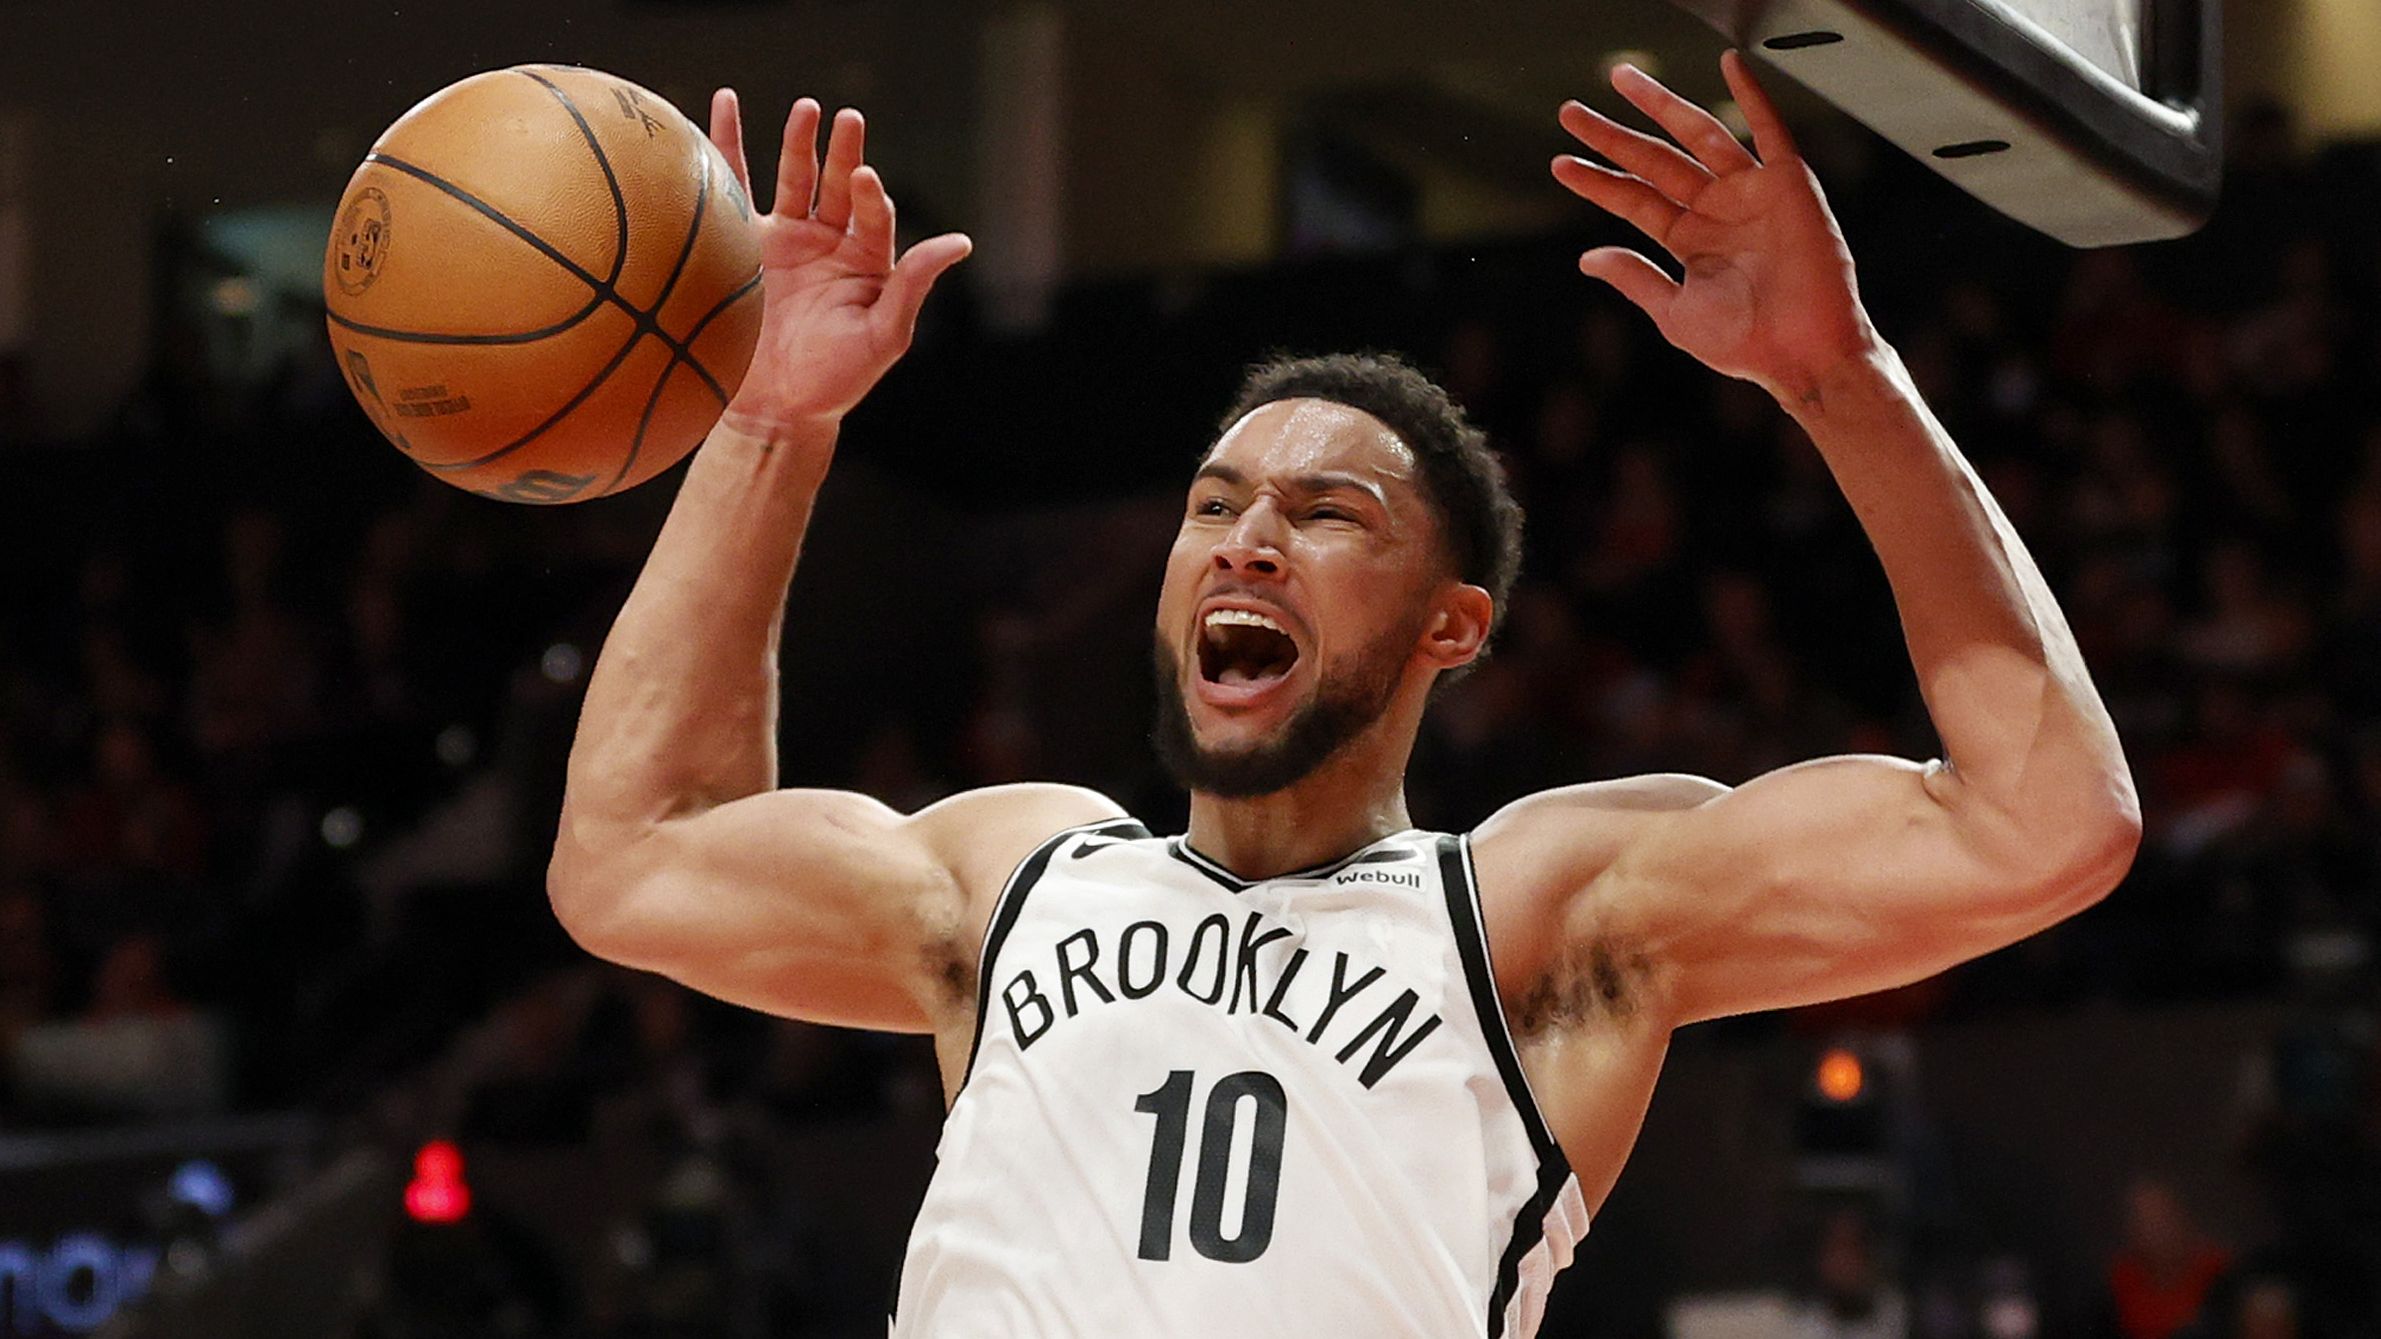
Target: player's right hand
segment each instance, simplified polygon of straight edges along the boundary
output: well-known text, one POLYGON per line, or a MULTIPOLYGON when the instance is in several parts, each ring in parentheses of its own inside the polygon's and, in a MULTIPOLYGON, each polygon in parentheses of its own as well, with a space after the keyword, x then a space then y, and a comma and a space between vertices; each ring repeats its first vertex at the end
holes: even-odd
MULTIPOLYGON (((863 165, 864 119, 850 107, 835 115, 823 170, 815 147, 822 111, 815 99, 797 100, 784 131, 773 207, 755 221, 760 231, 764 295, 762 328, 751 364, 722 421, 760 436, 805 424, 832 423, 848 413, 909 346, 920 308, 938 276, 969 254, 972 244, 964 234, 943 234, 918 243, 896 259, 894 205, 874 168, 863 165)), ((738 101, 733 90, 722 88, 711 101, 711 136, 751 200, 738 101)))

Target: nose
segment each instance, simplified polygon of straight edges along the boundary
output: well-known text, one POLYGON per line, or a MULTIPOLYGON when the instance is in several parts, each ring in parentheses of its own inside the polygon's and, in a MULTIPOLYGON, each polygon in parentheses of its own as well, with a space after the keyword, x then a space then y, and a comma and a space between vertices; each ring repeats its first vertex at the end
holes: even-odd
POLYGON ((1231 528, 1212 550, 1212 561, 1217 571, 1248 576, 1275 577, 1282 573, 1281 553, 1278 545, 1281 517, 1270 499, 1261 499, 1241 513, 1231 528))

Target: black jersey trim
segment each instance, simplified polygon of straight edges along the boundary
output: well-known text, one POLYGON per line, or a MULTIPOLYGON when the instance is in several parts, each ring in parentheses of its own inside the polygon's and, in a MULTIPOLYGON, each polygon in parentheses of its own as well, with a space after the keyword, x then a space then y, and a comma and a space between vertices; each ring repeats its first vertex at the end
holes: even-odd
MULTIPOLYGON (((1069 839, 1081 836, 1112 836, 1128 840, 1148 839, 1152 835, 1144 825, 1131 818, 1113 818, 1063 829, 1043 841, 1013 870, 998 899, 979 952, 977 1006, 967 1065, 958 1091, 963 1094, 982 1042, 997 954, 1021 911, 1026 896, 1043 875, 1054 855, 1069 839)), ((888 1324, 897 1318, 901 1279, 906 1263, 906 1248, 898 1260, 886 1306, 888 1324)))
POLYGON ((1230 891, 1241 892, 1262 883, 1286 880, 1318 880, 1355 864, 1408 858, 1404 853, 1383 853, 1375 850, 1389 842, 1416 834, 1418 829, 1408 828, 1376 839, 1343 856, 1321 864, 1259 880, 1246 879, 1191 847, 1186 836, 1172 838, 1166 844, 1166 850, 1173 857, 1197 870, 1230 891))
POLYGON ((1525 1076, 1496 988, 1468 837, 1440 836, 1438 854, 1449 916, 1483 1037, 1538 1160, 1537 1189, 1516 1213, 1510 1240, 1501 1257, 1489 1302, 1485 1330, 1490 1339, 1502 1339, 1507 1310, 1519 1286, 1519 1262, 1542 1240, 1546 1218, 1573 1174, 1566 1157, 1554 1138, 1525 1076))
POLYGON ((1129 840, 1147 839, 1152 835, 1143 824, 1131 818, 1116 818, 1067 828, 1049 837, 1022 861, 1010 877, 998 899, 979 954, 976 1014, 968 1060, 958 1091, 963 1092, 981 1046, 991 995, 997 954, 1015 922, 1033 885, 1041 879, 1055 853, 1071 838, 1082 836, 1114 836, 1129 840))

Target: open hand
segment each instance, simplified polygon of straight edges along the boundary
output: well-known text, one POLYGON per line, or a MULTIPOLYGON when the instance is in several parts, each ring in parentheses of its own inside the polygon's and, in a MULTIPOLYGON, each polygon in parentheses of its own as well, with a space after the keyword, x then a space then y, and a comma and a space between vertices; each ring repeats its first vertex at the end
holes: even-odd
MULTIPOLYGON (((894 206, 876 170, 862 164, 865 124, 859 111, 847 108, 835 115, 823 170, 815 147, 822 111, 817 101, 803 97, 791 109, 782 144, 773 207, 759 218, 764 296, 762 328, 749 371, 725 414, 729 422, 758 433, 799 423, 839 420, 909 347, 920 308, 937 278, 971 251, 970 239, 954 232, 921 241, 896 258, 894 206)), ((711 137, 751 198, 738 103, 734 90, 720 89, 711 102, 711 137)))
POLYGON ((1554 159, 1553 174, 1569 190, 1638 227, 1680 264, 1684 276, 1676 281, 1646 256, 1624 247, 1598 247, 1581 256, 1581 271, 1608 283, 1651 317, 1667 340, 1715 370, 1765 386, 1789 408, 1808 400, 1829 370, 1873 347, 1877 338, 1859 302, 1851 257, 1814 176, 1800 158, 1780 117, 1738 52, 1723 56, 1723 74, 1753 132, 1755 156, 1719 120, 1631 65, 1620 65, 1613 74, 1614 89, 1666 131, 1676 143, 1632 130, 1574 101, 1559 111, 1562 126, 1620 170, 1567 154, 1554 159))

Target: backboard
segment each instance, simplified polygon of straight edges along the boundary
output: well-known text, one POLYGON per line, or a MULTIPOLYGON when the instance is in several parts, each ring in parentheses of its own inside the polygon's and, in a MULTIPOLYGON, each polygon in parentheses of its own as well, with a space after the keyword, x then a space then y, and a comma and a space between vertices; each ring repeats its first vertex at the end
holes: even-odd
POLYGON ((1974 196, 2033 228, 2080 248, 2177 237, 2199 226, 2213 206, 2221 173, 2220 0, 1672 0, 1896 144, 1974 196))

